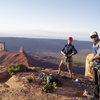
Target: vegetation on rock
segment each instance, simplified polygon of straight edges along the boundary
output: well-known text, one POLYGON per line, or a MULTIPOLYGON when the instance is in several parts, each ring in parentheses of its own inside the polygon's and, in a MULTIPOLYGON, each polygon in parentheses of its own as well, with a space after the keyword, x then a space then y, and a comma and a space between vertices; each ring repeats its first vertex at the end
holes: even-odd
POLYGON ((14 75, 19 72, 27 72, 31 71, 36 72, 37 71, 36 68, 29 68, 27 67, 23 64, 13 64, 9 66, 8 66, 7 70, 8 72, 11 76, 14 75))

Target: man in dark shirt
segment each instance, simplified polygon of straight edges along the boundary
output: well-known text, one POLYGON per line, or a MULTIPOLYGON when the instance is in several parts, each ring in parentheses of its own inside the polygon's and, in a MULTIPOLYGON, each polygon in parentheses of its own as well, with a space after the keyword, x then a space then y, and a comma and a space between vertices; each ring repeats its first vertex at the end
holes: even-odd
POLYGON ((74 38, 70 37, 68 38, 68 42, 62 50, 61 53, 63 56, 60 63, 59 68, 58 74, 62 73, 61 72, 61 69, 64 65, 68 65, 67 66, 69 73, 71 79, 72 77, 72 70, 73 60, 72 56, 76 54, 77 52, 77 51, 74 46, 73 44, 72 46, 73 39, 74 38))

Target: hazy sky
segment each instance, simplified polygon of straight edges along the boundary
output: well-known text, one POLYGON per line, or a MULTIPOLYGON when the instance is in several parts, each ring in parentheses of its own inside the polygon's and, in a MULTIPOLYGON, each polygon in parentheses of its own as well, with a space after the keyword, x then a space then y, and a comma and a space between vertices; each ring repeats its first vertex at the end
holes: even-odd
POLYGON ((41 38, 59 38, 64 39, 68 37, 69 36, 73 36, 75 39, 80 40, 89 40, 89 35, 91 31, 98 31, 96 32, 100 33, 100 0, 0 0, 0 37, 4 36, 5 37, 11 37, 9 36, 18 37, 22 37, 41 38))

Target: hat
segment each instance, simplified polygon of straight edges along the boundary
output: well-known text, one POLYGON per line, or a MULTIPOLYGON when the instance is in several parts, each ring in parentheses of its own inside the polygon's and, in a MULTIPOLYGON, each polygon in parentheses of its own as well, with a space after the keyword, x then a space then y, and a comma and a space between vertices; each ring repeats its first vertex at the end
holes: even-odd
POLYGON ((98 33, 95 31, 90 33, 90 38, 97 36, 98 36, 98 33))
POLYGON ((73 39, 74 38, 70 37, 67 39, 73 41, 73 39))

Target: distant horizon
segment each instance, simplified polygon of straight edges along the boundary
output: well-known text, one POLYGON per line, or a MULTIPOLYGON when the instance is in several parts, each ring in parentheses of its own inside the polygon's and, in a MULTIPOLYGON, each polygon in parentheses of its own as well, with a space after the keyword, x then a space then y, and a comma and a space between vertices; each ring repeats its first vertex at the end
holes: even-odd
POLYGON ((31 31, 27 30, 28 31, 22 30, 23 31, 18 31, 8 32, 2 33, 4 32, 0 33, 0 37, 16 37, 31 38, 37 38, 42 39, 40 38, 45 39, 64 39, 65 40, 69 37, 73 37, 74 40, 85 41, 91 41, 89 34, 91 33, 87 32, 61 32, 57 31, 59 32, 55 31, 57 32, 53 31, 41 30, 29 30, 31 31))
MULTIPOLYGON (((39 37, 41 38, 37 37, 33 37, 35 38, 29 37, 21 37, 9 36, 11 37, 7 36, 9 37, 6 36, 2 37, 4 36, 0 37, 1 38, 17 38, 22 39, 20 38, 27 39, 39 39, 52 40, 65 40, 66 42, 67 39, 55 38, 43 38, 39 37)), ((92 41, 86 40, 80 40, 74 39, 74 41, 85 41, 90 42, 92 41)), ((1 40, 0 42, 2 42, 1 40)))

